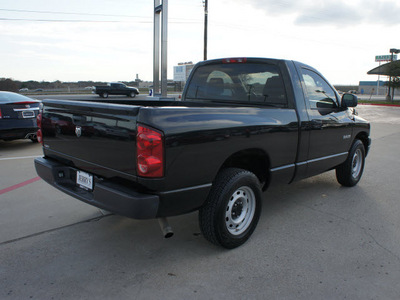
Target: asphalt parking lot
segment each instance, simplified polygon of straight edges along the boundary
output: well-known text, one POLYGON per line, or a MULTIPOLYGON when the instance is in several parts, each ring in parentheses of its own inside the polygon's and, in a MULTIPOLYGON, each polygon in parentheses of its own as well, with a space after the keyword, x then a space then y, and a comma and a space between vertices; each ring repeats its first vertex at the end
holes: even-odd
POLYGON ((372 125, 372 146, 361 182, 355 188, 344 188, 338 184, 333 171, 292 184, 274 187, 264 193, 263 211, 256 231, 246 244, 234 250, 225 250, 214 246, 204 240, 197 223, 197 212, 169 219, 176 233, 172 239, 163 239, 156 220, 139 221, 105 213, 59 192, 38 178, 33 165, 33 158, 41 155, 41 146, 27 141, 0 142, 0 299, 398 299, 400 292, 400 203, 399 199, 400 139, 400 107, 358 106, 359 115, 368 118, 372 125))

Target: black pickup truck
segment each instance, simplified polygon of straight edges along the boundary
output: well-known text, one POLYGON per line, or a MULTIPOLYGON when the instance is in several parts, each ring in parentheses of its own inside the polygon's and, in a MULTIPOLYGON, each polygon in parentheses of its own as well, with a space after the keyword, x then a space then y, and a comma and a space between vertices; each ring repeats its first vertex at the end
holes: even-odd
POLYGON ((181 101, 145 101, 101 103, 53 100, 43 100, 44 105, 38 122, 41 127, 38 135, 43 145, 44 157, 35 159, 37 173, 47 182, 62 191, 82 201, 114 213, 137 219, 159 218, 167 236, 172 235, 165 218, 198 210, 200 227, 205 238, 215 244, 228 248, 238 247, 248 239, 257 225, 262 205, 262 191, 274 184, 288 183, 334 169, 339 183, 345 186, 355 186, 361 178, 370 143, 370 124, 356 115, 353 108, 357 105, 357 96, 350 94, 340 96, 321 74, 310 66, 295 61, 255 58, 229 58, 201 62, 195 66, 185 87, 181 101), (58 120, 63 120, 69 130, 56 131, 58 120))
POLYGON ((95 86, 92 91, 94 94, 98 94, 101 97, 106 98, 110 95, 126 95, 126 96, 134 98, 135 96, 139 94, 139 90, 137 88, 133 87, 126 86, 125 84, 117 82, 112 82, 107 84, 107 86, 95 86))

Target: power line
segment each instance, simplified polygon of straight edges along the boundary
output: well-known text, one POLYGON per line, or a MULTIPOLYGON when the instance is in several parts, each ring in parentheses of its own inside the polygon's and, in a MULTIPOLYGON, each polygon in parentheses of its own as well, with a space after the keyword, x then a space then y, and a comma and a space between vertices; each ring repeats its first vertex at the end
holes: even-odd
POLYGON ((16 12, 27 13, 31 13, 50 14, 54 14, 73 15, 92 16, 99 16, 116 17, 120 17, 139 18, 149 18, 147 17, 129 15, 125 15, 105 14, 85 13, 61 12, 62 11, 48 11, 30 10, 10 9, 0 9, 0 11, 16 12))
MULTIPOLYGON (((0 21, 20 21, 39 22, 74 22, 78 23, 82 22, 99 23, 119 23, 122 21, 104 21, 86 20, 59 20, 41 19, 23 19, 5 18, 0 18, 0 21)), ((144 22, 146 21, 140 23, 150 23, 150 21, 148 22, 144 22)))
MULTIPOLYGON (((72 20, 64 19, 66 20, 56 19, 38 19, 16 18, 0 18, 0 21, 17 21, 38 22, 48 22, 69 23, 135 23, 152 24, 153 22, 152 20, 146 21, 145 20, 141 21, 123 21, 113 20, 115 21, 109 20, 102 20, 104 21, 96 20, 72 20)), ((171 21, 168 23, 185 24, 198 24, 202 22, 200 21, 193 20, 193 21, 189 20, 191 21, 171 21)))
MULTIPOLYGON (((28 13, 51 14, 70 15, 91 16, 112 17, 135 18, 139 18, 152 19, 151 17, 137 16, 132 15, 114 14, 107 14, 85 13, 66 12, 56 11, 49 11, 31 10, 9 9, 4 9, 0 8, 0 11, 14 12, 23 13, 28 13)), ((187 19, 179 18, 172 18, 169 20, 176 20, 171 23, 178 23, 179 21, 183 22, 192 23, 200 23, 200 20, 187 19)), ((47 20, 27 19, 22 19, 4 18, 0 18, 0 20, 20 20, 45 21, 47 20)), ((81 22, 91 22, 93 21, 79 20, 81 22)), ((66 22, 74 22, 74 20, 66 20, 66 22)), ((59 20, 50 20, 56 22, 59 20)), ((104 21, 107 22, 114 22, 112 21, 104 21)), ((149 23, 153 23, 150 20, 149 23)), ((121 22, 123 21, 118 21, 121 22)))
MULTIPOLYGON (((106 21, 86 20, 67 20, 47 19, 32 19, 12 18, 0 18, 0 21, 20 21, 39 22, 69 22, 73 23, 74 22, 78 23, 82 22, 95 23, 126 23, 126 21, 106 21)), ((136 21, 133 23, 151 23, 151 21, 136 21)))

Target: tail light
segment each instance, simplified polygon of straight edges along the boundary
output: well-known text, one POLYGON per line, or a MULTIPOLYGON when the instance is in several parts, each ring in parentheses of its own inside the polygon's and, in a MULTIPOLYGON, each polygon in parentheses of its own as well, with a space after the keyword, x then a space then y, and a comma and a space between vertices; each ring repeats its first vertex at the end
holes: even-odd
POLYGON ((35 104, 39 102, 36 101, 23 101, 19 102, 14 102, 13 104, 23 105, 26 104, 35 104))
POLYGON ((40 112, 37 116, 36 121, 37 119, 37 125, 38 129, 37 134, 37 138, 38 142, 42 144, 43 146, 43 136, 41 128, 42 130, 42 113, 40 112))
POLYGON ((1 107, 0 110, 0 119, 2 119, 1 107))
POLYGON ((140 125, 138 125, 137 130, 136 147, 137 145, 137 171, 139 176, 146 177, 155 178, 164 176, 164 138, 162 133, 154 129, 150 128, 140 125))

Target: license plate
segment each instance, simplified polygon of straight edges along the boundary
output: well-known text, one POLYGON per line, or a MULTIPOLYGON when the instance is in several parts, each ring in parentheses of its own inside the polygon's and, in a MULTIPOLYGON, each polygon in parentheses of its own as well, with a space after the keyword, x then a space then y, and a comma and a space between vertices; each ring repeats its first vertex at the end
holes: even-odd
POLYGON ((28 111, 22 111, 22 114, 23 118, 34 118, 35 116, 35 115, 34 111, 26 110, 28 111))
POLYGON ((79 171, 77 171, 76 177, 76 181, 77 185, 84 189, 89 190, 93 190, 93 176, 85 172, 79 171))

